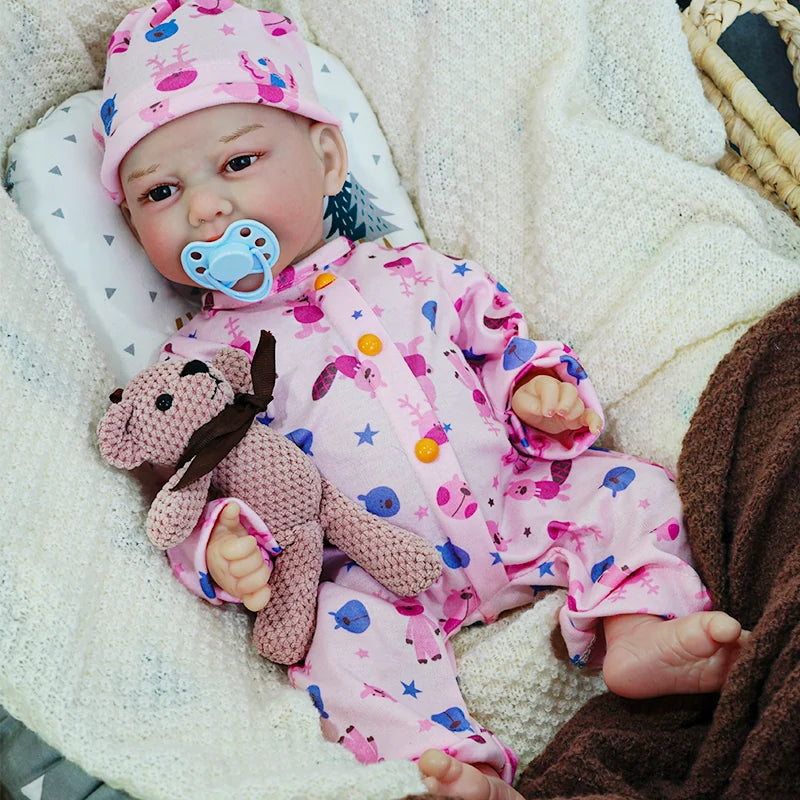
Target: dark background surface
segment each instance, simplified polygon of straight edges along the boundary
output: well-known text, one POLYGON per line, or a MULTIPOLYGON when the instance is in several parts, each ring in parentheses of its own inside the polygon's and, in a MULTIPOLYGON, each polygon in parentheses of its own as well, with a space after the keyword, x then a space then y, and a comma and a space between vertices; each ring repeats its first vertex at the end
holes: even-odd
MULTIPOLYGON (((800 131, 800 109, 796 87, 793 80, 791 65, 787 57, 786 47, 777 28, 772 27, 762 15, 747 13, 738 18, 720 37, 719 44, 786 121, 796 129, 800 131)), ((688 0, 678 0, 678 6, 683 9, 688 5, 688 0)), ((791 0, 792 5, 800 10, 800 0, 791 0)))

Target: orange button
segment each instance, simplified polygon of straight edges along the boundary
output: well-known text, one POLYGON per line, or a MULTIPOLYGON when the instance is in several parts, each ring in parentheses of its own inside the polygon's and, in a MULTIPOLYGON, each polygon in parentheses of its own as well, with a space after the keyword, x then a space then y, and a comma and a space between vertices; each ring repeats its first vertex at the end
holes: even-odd
POLYGON ((330 284, 336 280, 336 276, 330 273, 325 272, 319 275, 316 279, 313 287, 317 290, 319 290, 330 284))
POLYGON ((437 459, 439 452, 439 446, 436 441, 427 437, 419 439, 415 446, 415 454, 418 460, 424 463, 431 463, 437 459))
POLYGON ((379 337, 373 334, 364 334, 359 339, 357 344, 358 350, 367 355, 374 356, 381 352, 382 348, 382 343, 379 337))

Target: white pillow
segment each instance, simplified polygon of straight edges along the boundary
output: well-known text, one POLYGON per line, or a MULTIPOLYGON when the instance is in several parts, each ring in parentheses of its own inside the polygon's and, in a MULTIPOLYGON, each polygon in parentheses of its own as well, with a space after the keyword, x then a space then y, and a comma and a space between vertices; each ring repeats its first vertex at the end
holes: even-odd
MULTIPOLYGON (((98 111, 102 91, 94 90, 77 94, 45 114, 36 127, 20 134, 9 149, 9 165, 6 180, 11 195, 53 254, 82 305, 120 383, 125 384, 136 373, 153 362, 163 341, 192 316, 200 291, 171 284, 157 273, 125 224, 118 208, 108 197, 99 182, 100 152, 92 136, 91 123, 98 111)), ((394 167, 390 151, 367 100, 346 68, 337 58, 318 47, 309 45, 317 92, 322 103, 341 119, 349 153, 350 174, 342 194, 328 201, 338 208, 358 209, 356 214, 328 216, 325 221, 326 237, 343 233, 353 238, 385 239, 395 247, 424 239, 415 214, 394 167), (335 216, 345 227, 330 225, 335 216)))

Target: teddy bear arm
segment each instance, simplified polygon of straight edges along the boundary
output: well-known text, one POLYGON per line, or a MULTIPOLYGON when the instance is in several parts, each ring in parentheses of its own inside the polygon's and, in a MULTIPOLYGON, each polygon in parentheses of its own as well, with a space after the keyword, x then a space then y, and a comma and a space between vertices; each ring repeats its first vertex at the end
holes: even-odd
POLYGON ((290 542, 275 559, 275 566, 269 582, 271 593, 270 599, 265 608, 258 612, 253 631, 253 640, 260 654, 276 663, 293 664, 303 659, 308 651, 315 627, 317 592, 322 565, 323 543, 322 531, 317 521, 303 523, 292 529, 288 538, 290 542))
POLYGON ((178 491, 172 491, 172 487, 178 482, 188 467, 188 464, 172 476, 158 493, 151 506, 147 518, 147 535, 152 543, 163 550, 176 546, 186 539, 193 530, 201 516, 207 500, 211 482, 211 474, 204 475, 188 486, 178 491))
POLYGON ((329 542, 343 551, 390 591, 402 596, 416 595, 434 583, 442 572, 442 562, 435 548, 422 537, 398 527, 381 518, 369 513, 344 495, 324 479, 320 518, 322 525, 329 542))

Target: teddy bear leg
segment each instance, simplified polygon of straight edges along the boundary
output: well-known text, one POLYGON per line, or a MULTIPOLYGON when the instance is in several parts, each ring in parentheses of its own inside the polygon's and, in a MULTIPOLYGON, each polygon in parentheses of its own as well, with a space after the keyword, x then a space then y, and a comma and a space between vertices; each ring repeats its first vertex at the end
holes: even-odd
POLYGON ((317 600, 317 592, 322 564, 323 537, 321 528, 317 522, 308 522, 292 530, 289 538, 291 543, 282 545, 284 549, 276 558, 275 567, 269 582, 271 593, 270 601, 265 608, 258 612, 254 626, 253 639, 260 654, 272 661, 283 664, 294 664, 302 660, 308 651, 314 630, 317 600))
POLYGON ((442 572, 442 561, 436 549, 422 537, 398 527, 360 507, 327 481, 322 479, 323 492, 320 515, 322 525, 329 542, 343 551, 388 589, 401 596, 412 596, 418 594, 433 584, 442 572))

